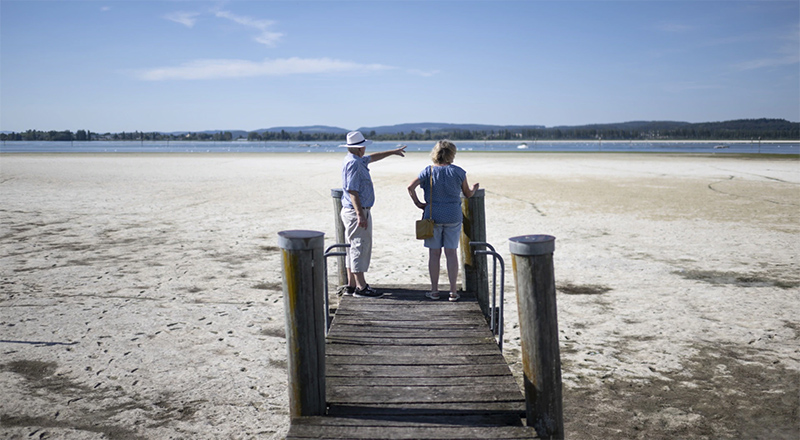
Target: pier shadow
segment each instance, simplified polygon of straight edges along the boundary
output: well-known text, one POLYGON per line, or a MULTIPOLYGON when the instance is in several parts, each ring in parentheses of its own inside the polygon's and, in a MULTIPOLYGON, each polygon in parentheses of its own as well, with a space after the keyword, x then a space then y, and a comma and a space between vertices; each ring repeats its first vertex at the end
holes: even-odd
MULTIPOLYGON (((380 299, 389 299, 399 301, 432 302, 434 301, 425 296, 431 287, 427 284, 405 284, 407 285, 389 286, 375 285, 371 287, 384 294, 380 299)), ((473 302, 477 300, 474 293, 470 293, 459 290, 458 292, 461 296, 458 301, 473 302)), ((447 288, 440 288, 441 299, 437 301, 447 301, 447 288)))

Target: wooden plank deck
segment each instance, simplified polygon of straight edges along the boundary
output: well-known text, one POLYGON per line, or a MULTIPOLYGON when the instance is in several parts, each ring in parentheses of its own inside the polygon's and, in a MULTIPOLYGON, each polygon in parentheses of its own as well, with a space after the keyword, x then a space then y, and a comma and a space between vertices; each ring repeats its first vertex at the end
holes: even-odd
POLYGON ((476 301, 466 296, 454 304, 446 300, 432 301, 424 297, 425 291, 407 286, 403 288, 379 288, 385 295, 381 298, 342 297, 326 342, 326 373, 328 412, 327 416, 295 418, 286 439, 331 438, 372 439, 536 439, 536 430, 523 426, 521 419, 525 414, 524 398, 488 327, 476 301))

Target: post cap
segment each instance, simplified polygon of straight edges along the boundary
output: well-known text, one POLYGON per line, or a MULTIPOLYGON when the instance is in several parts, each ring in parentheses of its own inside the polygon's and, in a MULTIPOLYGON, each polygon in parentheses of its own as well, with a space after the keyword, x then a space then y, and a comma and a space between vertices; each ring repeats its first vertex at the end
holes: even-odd
MULTIPOLYGON (((473 198, 485 198, 485 192, 484 188, 478 188, 480 189, 476 190, 472 197, 473 198)), ((461 198, 465 198, 462 192, 461 197, 461 198)))
POLYGON ((343 189, 339 188, 333 188, 335 189, 331 189, 331 197, 334 198, 341 198, 341 197, 343 193, 343 189))
POLYGON ((291 250, 310 250, 316 248, 322 248, 324 245, 324 232, 305 230, 288 230, 279 232, 278 244, 282 249, 291 250))
POLYGON ((555 237, 548 235, 525 235, 521 236, 513 237, 509 239, 509 250, 513 255, 530 256, 552 254, 555 249, 555 237))

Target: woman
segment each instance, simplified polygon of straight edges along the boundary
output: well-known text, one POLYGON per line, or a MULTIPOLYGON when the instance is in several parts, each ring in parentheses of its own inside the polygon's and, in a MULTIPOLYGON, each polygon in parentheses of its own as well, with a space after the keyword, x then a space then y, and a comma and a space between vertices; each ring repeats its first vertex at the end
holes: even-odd
POLYGON ((434 237, 425 240, 424 244, 429 250, 429 270, 431 282, 431 291, 425 295, 434 300, 439 300, 438 283, 442 248, 444 248, 450 285, 449 301, 456 301, 461 297, 457 292, 458 261, 457 250, 460 238, 462 215, 460 194, 470 198, 479 187, 478 182, 470 188, 466 176, 465 170, 453 164, 456 152, 456 146, 448 140, 441 140, 435 145, 431 153, 433 165, 424 169, 408 188, 409 194, 417 207, 424 210, 423 216, 434 220, 434 237), (416 191, 416 187, 423 187, 425 204, 420 201, 416 191))

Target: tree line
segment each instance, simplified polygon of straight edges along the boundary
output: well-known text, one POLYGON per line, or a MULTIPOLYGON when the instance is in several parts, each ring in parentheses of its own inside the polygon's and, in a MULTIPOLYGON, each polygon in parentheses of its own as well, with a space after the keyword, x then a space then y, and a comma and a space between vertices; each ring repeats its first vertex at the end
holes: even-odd
MULTIPOLYGON (((364 134, 370 139, 380 141, 430 141, 442 139, 463 140, 623 140, 800 140, 800 123, 791 122, 781 119, 747 119, 721 122, 695 123, 673 122, 631 122, 627 123, 561 127, 487 130, 470 130, 454 129, 417 132, 380 134, 373 131, 364 134)), ((308 133, 287 131, 237 132, 226 131, 189 133, 129 132, 99 134, 89 130, 65 131, 48 131, 29 130, 19 133, 1 133, 1 141, 209 141, 229 141, 236 140, 261 141, 300 141, 304 142, 345 141, 345 135, 341 133, 308 133)))
POLYGON ((13 132, 0 134, 0 140, 7 141, 179 141, 183 140, 200 141, 229 141, 234 140, 234 135, 229 131, 214 133, 206 133, 172 134, 157 132, 128 132, 100 134, 86 130, 79 130, 74 133, 70 131, 48 131, 28 130, 20 133, 13 132))

